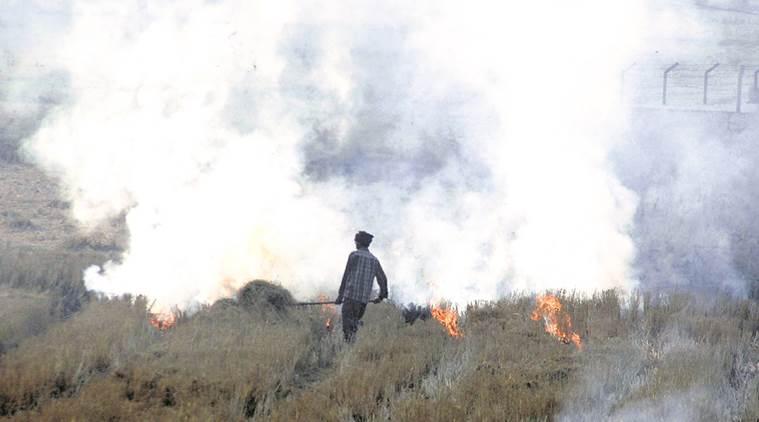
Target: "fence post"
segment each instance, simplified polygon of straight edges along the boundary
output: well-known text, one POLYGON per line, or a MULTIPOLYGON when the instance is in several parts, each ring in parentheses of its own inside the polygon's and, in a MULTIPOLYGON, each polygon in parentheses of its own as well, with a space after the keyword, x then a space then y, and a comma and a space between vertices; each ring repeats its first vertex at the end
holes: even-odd
POLYGON ((704 83, 703 94, 703 104, 707 106, 708 100, 708 82, 709 74, 716 69, 719 65, 719 63, 716 63, 704 72, 704 80, 703 85, 704 83))
POLYGON ((752 89, 749 94, 749 98, 748 102, 752 104, 759 104, 759 70, 754 71, 753 85, 752 89))
POLYGON ((737 91, 737 95, 736 112, 741 114, 742 104, 742 92, 743 78, 745 70, 745 66, 741 65, 739 71, 738 78, 737 91))
POLYGON ((663 80, 662 104, 662 105, 666 105, 667 103, 667 96, 668 80, 668 76, 670 72, 676 68, 679 64, 679 62, 676 62, 664 71, 663 80))

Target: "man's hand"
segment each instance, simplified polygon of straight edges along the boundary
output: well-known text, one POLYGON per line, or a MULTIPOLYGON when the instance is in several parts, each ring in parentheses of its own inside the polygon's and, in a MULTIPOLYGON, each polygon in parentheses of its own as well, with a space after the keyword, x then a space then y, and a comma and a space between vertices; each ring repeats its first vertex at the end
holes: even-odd
POLYGON ((342 304, 343 303, 343 299, 340 295, 335 301, 335 304, 338 305, 342 304))

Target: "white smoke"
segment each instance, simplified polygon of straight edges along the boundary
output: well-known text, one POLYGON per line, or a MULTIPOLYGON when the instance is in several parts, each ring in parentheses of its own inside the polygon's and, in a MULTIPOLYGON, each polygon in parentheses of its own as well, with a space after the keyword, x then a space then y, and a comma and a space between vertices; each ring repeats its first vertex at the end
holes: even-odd
POLYGON ((389 2, 256 2, 246 1, 103 2, 71 1, 70 25, 51 63, 65 69, 71 81, 70 99, 49 115, 35 135, 27 139, 26 150, 38 165, 61 180, 76 219, 87 228, 125 212, 130 239, 122 259, 85 272, 87 287, 111 294, 127 292, 155 297, 162 308, 215 300, 251 278, 275 279, 301 296, 336 290, 355 230, 364 229, 377 235, 373 247, 390 277, 391 296, 401 301, 493 299, 510 290, 631 288, 635 283, 630 267, 635 252, 629 233, 637 198, 614 178, 606 156, 617 140, 623 112, 619 96, 619 72, 635 54, 644 11, 640 5, 600 0, 461 3, 454 1, 389 2))

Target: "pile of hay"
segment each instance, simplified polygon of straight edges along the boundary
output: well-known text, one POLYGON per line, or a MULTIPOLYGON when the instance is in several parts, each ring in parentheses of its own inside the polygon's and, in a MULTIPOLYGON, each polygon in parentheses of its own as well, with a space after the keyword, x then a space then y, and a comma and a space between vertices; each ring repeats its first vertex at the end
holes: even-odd
POLYGON ((281 286, 262 280, 254 280, 246 284, 238 291, 237 298, 237 305, 249 311, 287 313, 288 306, 296 302, 289 291, 281 286))
POLYGON ((232 298, 221 298, 214 302, 211 307, 210 306, 211 311, 222 311, 232 309, 236 309, 238 306, 236 299, 232 298))

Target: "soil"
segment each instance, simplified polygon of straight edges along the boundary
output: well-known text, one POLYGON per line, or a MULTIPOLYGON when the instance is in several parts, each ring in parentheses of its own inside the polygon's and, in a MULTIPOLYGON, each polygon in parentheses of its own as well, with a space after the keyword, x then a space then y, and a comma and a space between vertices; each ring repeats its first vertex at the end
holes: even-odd
POLYGON ((83 230, 71 216, 69 203, 62 199, 60 184, 32 165, 21 163, 11 163, 0 161, 0 238, 3 243, 12 247, 39 249, 57 252, 69 251, 74 252, 88 252, 92 251, 109 253, 121 250, 126 241, 126 233, 124 221, 109 221, 90 234, 83 230))

